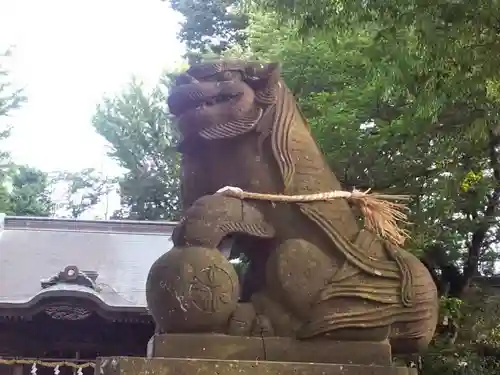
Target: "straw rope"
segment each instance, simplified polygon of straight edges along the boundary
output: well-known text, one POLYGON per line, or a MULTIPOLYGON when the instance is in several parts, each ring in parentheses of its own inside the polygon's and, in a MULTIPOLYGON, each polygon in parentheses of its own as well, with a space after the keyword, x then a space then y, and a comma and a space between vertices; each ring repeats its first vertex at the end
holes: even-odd
POLYGON ((363 192, 356 190, 351 192, 345 191, 332 191, 322 193, 299 195, 265 194, 248 192, 236 187, 227 186, 218 190, 216 194, 234 197, 241 199, 264 200, 274 202, 292 202, 301 203, 321 201, 326 201, 335 199, 344 198, 359 207, 364 218, 366 228, 378 234, 381 237, 397 246, 402 246, 409 237, 409 232, 399 227, 402 224, 408 224, 407 215, 404 211, 407 209, 405 204, 392 201, 407 201, 411 197, 407 195, 392 195, 372 193, 368 190, 363 192))

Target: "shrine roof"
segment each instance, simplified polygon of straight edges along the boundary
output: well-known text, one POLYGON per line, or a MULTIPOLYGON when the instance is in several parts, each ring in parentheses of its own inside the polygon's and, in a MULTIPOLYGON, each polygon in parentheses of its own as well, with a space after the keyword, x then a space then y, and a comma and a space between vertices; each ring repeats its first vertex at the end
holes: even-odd
POLYGON ((167 222, 137 221, 107 221, 1 216, 0 221, 0 316, 3 309, 24 309, 32 307, 48 297, 81 297, 95 302, 100 308, 112 311, 146 312, 145 283, 150 266, 161 255, 172 247, 171 236, 175 223, 167 222), (68 266, 75 266, 94 287, 57 281, 57 275, 68 266))

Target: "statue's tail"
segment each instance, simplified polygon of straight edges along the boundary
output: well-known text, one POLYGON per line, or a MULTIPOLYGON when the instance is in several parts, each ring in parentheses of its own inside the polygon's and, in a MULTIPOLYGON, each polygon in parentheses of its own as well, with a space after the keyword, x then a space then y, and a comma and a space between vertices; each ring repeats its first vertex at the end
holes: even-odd
POLYGON ((298 338, 305 339, 334 332, 341 329, 368 330, 387 326, 391 326, 395 331, 391 333, 391 338, 403 340, 418 340, 425 338, 432 337, 438 313, 437 294, 436 287, 427 269, 416 257, 407 253, 402 259, 412 275, 411 293, 413 298, 411 307, 405 306, 401 300, 399 280, 379 279, 360 273, 356 274, 349 278, 334 280, 322 290, 308 322, 302 326, 298 333, 298 338))

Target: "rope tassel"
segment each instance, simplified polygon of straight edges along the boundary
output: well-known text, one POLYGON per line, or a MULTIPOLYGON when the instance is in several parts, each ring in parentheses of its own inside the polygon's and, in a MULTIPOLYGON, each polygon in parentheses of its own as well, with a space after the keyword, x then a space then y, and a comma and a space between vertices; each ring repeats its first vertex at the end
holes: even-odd
POLYGON ((227 186, 217 190, 217 194, 243 199, 263 200, 274 202, 290 202, 301 203, 321 201, 327 201, 340 198, 344 198, 356 205, 360 210, 363 216, 366 228, 377 234, 382 238, 397 246, 402 246, 409 237, 409 232, 399 227, 402 224, 408 224, 407 215, 405 212, 407 208, 405 204, 393 202, 396 201, 407 201, 411 197, 407 195, 389 195, 372 193, 368 190, 364 192, 355 190, 353 192, 341 191, 333 191, 321 193, 302 195, 293 195, 267 194, 247 192, 239 188, 227 186))

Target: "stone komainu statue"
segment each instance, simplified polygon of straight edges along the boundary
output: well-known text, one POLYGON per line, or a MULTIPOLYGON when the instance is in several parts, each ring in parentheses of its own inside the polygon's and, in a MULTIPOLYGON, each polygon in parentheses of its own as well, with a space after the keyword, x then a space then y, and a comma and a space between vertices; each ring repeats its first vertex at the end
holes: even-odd
POLYGON ((433 336, 438 314, 437 292, 430 274, 417 258, 360 227, 347 201, 342 199, 296 203, 247 200, 215 193, 226 185, 257 193, 297 195, 341 190, 339 182, 326 163, 313 138, 292 94, 281 79, 278 64, 263 64, 234 61, 194 65, 184 74, 179 76, 168 100, 171 113, 177 117, 182 139, 179 149, 182 154, 182 202, 185 208, 184 218, 173 233, 174 248, 158 259, 152 267, 147 282, 147 301, 159 332, 215 332, 236 335, 269 335, 295 337, 301 340, 319 338, 342 340, 390 341, 395 352, 416 352, 425 348, 433 336), (234 269, 218 249, 222 241, 232 238, 232 252, 245 254, 250 263, 241 290, 234 269))

